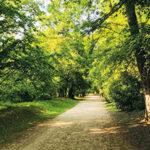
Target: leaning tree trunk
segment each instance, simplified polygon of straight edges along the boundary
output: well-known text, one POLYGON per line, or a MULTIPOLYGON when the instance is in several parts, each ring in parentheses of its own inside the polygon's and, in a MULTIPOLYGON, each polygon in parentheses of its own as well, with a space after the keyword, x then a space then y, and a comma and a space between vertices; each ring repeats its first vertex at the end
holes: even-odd
MULTIPOLYGON (((148 121, 150 121, 150 66, 148 66, 146 65, 146 61, 150 61, 150 60, 146 60, 146 54, 148 54, 148 50, 146 50, 142 49, 141 43, 139 43, 135 51, 135 55, 138 67, 138 68, 141 78, 143 86, 144 93, 145 99, 145 104, 146 108, 145 119, 148 121)), ((130 29, 131 36, 133 36, 134 37, 139 35, 139 30, 137 18, 135 10, 135 1, 131 0, 127 0, 126 3, 126 13, 128 18, 128 22, 130 29)))

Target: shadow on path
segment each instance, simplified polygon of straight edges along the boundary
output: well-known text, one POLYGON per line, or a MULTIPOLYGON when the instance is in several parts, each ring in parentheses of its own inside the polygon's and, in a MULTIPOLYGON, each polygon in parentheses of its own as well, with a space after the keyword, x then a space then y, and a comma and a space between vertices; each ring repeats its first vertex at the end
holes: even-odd
POLYGON ((97 96, 86 96, 86 101, 82 101, 77 105, 73 108, 66 112, 60 115, 53 120, 48 121, 40 124, 23 138, 18 141, 5 146, 4 150, 8 149, 15 150, 150 150, 150 125, 140 124, 138 118, 132 118, 132 114, 130 114, 119 112, 114 113, 106 110, 105 103, 97 96))

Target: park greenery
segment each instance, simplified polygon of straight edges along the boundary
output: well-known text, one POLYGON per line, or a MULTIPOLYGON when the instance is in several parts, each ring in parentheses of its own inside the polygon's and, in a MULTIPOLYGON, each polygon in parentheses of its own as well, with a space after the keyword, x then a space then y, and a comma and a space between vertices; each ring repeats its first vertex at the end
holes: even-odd
POLYGON ((13 104, 20 102, 43 101, 50 100, 56 97, 67 97, 73 99, 77 96, 84 96, 91 92, 96 92, 104 96, 106 101, 115 103, 118 108, 125 111, 143 109, 146 103, 146 119, 150 119, 150 111, 149 107, 150 99, 150 40, 149 32, 150 30, 149 11, 149 0, 58 0, 9 0, 0 0, 0 88, 0 98, 1 104, 9 102, 13 104))
POLYGON ((49 119, 53 119, 53 118, 71 108, 77 104, 78 102, 71 99, 67 99, 57 98, 58 99, 53 99, 49 102, 50 101, 44 101, 40 100, 31 102, 13 103, 9 102, 0 102, 0 144, 12 141, 13 140, 14 140, 21 135, 23 131, 27 131, 28 128, 34 127, 37 123, 45 121, 49 119))

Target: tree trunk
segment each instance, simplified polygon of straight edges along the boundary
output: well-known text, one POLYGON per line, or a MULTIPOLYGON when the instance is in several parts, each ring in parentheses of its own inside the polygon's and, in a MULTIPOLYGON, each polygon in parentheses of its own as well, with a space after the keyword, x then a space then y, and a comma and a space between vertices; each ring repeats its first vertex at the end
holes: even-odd
POLYGON ((69 90, 68 95, 69 98, 74 99, 74 90, 72 86, 71 87, 69 90))
MULTIPOLYGON (((144 93, 145 99, 145 104, 146 108, 145 119, 148 121, 150 121, 150 70, 150 66, 148 66, 146 65, 146 61, 147 61, 145 56, 148 54, 148 50, 145 50, 141 48, 141 43, 139 43, 135 51, 135 55, 138 67, 138 68, 141 78, 143 86, 144 93)), ((137 18, 135 11, 135 1, 131 0, 127 0, 126 3, 126 13, 128 18, 128 22, 130 29, 131 36, 135 37, 135 36, 139 35, 139 30, 137 18)))

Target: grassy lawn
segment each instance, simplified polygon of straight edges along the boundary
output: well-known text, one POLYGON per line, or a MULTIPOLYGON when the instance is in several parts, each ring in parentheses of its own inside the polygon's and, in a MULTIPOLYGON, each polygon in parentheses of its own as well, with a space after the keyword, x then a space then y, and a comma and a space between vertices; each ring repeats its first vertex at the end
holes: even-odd
POLYGON ((28 102, 18 103, 0 102, 0 143, 3 143, 8 141, 15 137, 16 135, 29 128, 36 125, 37 123, 48 119, 53 118, 58 115, 62 113, 76 105, 79 102, 74 100, 68 99, 63 99, 59 98, 61 99, 56 99, 44 101, 38 101, 28 102))

